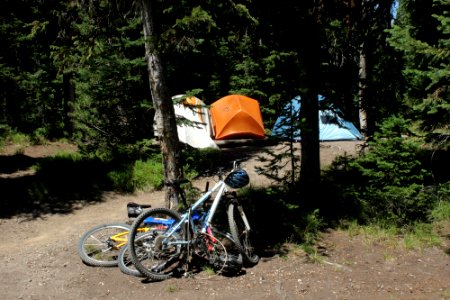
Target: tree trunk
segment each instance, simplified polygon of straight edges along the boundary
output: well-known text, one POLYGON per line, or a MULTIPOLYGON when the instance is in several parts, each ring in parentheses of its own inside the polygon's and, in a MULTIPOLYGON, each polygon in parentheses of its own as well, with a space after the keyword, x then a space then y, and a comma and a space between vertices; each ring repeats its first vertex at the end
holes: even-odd
POLYGON ((64 130, 68 136, 72 136, 74 127, 71 115, 73 111, 72 105, 75 101, 75 88, 72 80, 73 76, 72 72, 63 74, 63 103, 64 115, 63 113, 64 119, 64 130))
POLYGON ((368 99, 365 98, 367 86, 367 67, 366 54, 364 48, 364 44, 360 47, 359 70, 359 89, 358 93, 359 107, 359 114, 360 130, 364 137, 368 136, 367 135, 368 124, 367 123, 367 112, 365 108, 368 99))
MULTIPOLYGON (((309 28, 304 39, 305 43, 302 49, 305 75, 303 89, 307 91, 302 95, 300 115, 301 143, 300 189, 303 195, 311 195, 317 188, 320 182, 320 155, 319 132, 319 123, 318 114, 319 110, 318 99, 318 83, 320 79, 319 72, 320 74, 320 43, 319 30, 316 16, 313 14, 306 19, 305 28, 309 28)), ((304 197, 304 204, 309 207, 314 206, 313 199, 308 197, 304 197)))
MULTIPOLYGON (((302 97, 301 108, 301 148, 301 158, 300 181, 300 189, 304 195, 311 195, 317 188, 320 182, 320 154, 318 108, 318 94, 313 88, 302 97)), ((307 203, 308 206, 315 205, 312 203, 307 203)))
MULTIPOLYGON (((143 24, 145 43, 145 52, 151 92, 156 119, 156 129, 160 141, 164 170, 164 176, 165 182, 169 182, 178 179, 182 178, 182 169, 180 145, 177 133, 175 114, 171 97, 166 85, 164 75, 161 59, 156 50, 155 39, 156 33, 153 25, 151 0, 141 0, 141 13, 143 24)), ((178 209, 180 204, 171 186, 166 186, 166 196, 165 207, 173 209, 178 209)))

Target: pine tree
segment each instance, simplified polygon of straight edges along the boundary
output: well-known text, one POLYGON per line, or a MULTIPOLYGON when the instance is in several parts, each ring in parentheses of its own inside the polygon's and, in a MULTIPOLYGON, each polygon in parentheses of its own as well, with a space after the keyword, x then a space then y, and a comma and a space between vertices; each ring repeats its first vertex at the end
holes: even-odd
POLYGON ((408 83, 408 88, 405 97, 414 113, 414 119, 418 120, 421 130, 434 140, 443 141, 448 148, 450 132, 450 93, 448 84, 450 77, 450 45, 448 36, 450 32, 450 0, 434 0, 431 7, 431 2, 422 1, 420 6, 413 6, 411 1, 401 1, 400 22, 390 31, 391 35, 389 42, 394 48, 402 53, 405 64, 403 73, 408 83), (429 26, 434 23, 434 27, 429 26))
POLYGON ((86 9, 80 7, 79 16, 73 24, 73 46, 65 51, 64 46, 56 47, 54 55, 60 65, 65 64, 63 72, 72 72, 74 84, 76 88, 76 100, 73 104, 72 116, 74 120, 75 134, 81 148, 88 152, 99 150, 103 152, 120 152, 127 151, 137 142, 143 139, 152 137, 152 113, 146 104, 150 102, 144 98, 150 95, 145 75, 145 61, 143 55, 143 43, 140 35, 141 25, 141 20, 132 14, 123 15, 114 6, 110 6, 108 1, 99 1, 96 6, 86 9))

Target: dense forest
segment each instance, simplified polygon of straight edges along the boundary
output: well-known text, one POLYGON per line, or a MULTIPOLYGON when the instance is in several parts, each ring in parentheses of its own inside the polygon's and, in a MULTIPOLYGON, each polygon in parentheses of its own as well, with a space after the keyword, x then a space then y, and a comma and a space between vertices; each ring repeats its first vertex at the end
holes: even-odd
MULTIPOLYGON (((1 0, 0 45, 0 135, 3 140, 16 132, 28 135, 35 141, 65 139, 77 144, 83 154, 142 158, 146 148, 155 138, 153 122, 155 114, 163 116, 161 150, 168 157, 165 176, 181 177, 183 161, 178 160, 180 148, 174 129, 171 95, 195 95, 208 105, 227 94, 243 94, 258 100, 268 136, 277 116, 288 101, 299 94, 302 98, 302 114, 298 123, 302 131, 301 157, 291 158, 299 161, 300 175, 288 184, 291 191, 311 192, 321 185, 329 187, 319 199, 333 199, 333 203, 304 197, 306 207, 313 210, 319 208, 322 213, 347 214, 366 220, 383 216, 399 224, 429 217, 429 211, 440 201, 449 202, 450 88, 450 0, 336 0, 304 1, 282 0, 277 2, 242 0, 217 1, 111 0, 81 1, 31 0, 1 0), (319 169, 318 94, 328 99, 326 105, 335 105, 362 131, 367 145, 366 154, 357 160, 341 159, 326 171, 319 169)), ((302 196, 297 193, 293 197, 299 203, 302 196)))

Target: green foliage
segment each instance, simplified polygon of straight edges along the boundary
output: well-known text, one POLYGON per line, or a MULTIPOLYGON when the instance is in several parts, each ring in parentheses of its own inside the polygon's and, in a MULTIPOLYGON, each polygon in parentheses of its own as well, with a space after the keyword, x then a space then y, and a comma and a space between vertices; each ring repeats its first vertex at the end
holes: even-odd
POLYGON ((436 234, 433 224, 418 222, 414 223, 409 226, 398 227, 392 224, 388 224, 381 222, 374 222, 369 225, 359 225, 353 222, 347 227, 343 228, 351 237, 356 236, 362 236, 366 244, 370 245, 377 244, 375 245, 381 244, 391 248, 422 249, 435 246, 438 246, 442 244, 442 239, 436 234))
POLYGON ((239 42, 237 46, 243 58, 242 60, 234 65, 233 75, 230 76, 230 89, 229 93, 234 94, 238 94, 249 95, 254 98, 258 99, 267 96, 263 91, 258 89, 258 87, 263 87, 262 77, 260 63, 259 61, 255 61, 255 59, 252 55, 254 44, 251 36, 245 34, 239 42))
POLYGON ((417 156, 419 148, 419 144, 400 138, 393 138, 389 139, 383 139, 369 145, 370 149, 366 154, 352 164, 352 165, 363 177, 367 179, 367 186, 382 190, 386 183, 389 183, 389 186, 400 187, 423 182, 430 174, 422 168, 420 160, 417 156))
POLYGON ((420 249, 427 248, 435 246, 438 246, 442 244, 442 239, 434 232, 434 228, 433 224, 423 223, 416 223, 411 229, 404 234, 403 239, 404 246, 408 249, 420 249))
POLYGON ((38 128, 32 133, 31 138, 33 144, 42 145, 46 144, 48 140, 47 138, 48 136, 48 132, 46 128, 38 128))
POLYGON ((10 143, 22 146, 25 146, 30 145, 30 139, 28 135, 21 133, 14 133, 10 135, 8 139, 10 143))
POLYGON ((107 175, 111 181, 114 189, 127 192, 134 192, 140 190, 146 191, 150 190, 161 189, 163 182, 163 169, 160 155, 159 155, 145 161, 137 160, 131 164, 124 164, 121 168, 110 171, 107 175))
POLYGON ((450 4, 449 0, 433 0, 433 7, 425 8, 421 13, 412 9, 403 11, 403 18, 390 32, 389 42, 394 48, 402 53, 405 64, 403 72, 407 80, 406 99, 416 114, 416 118, 421 130, 433 140, 439 140, 448 147, 450 111, 450 94, 448 88, 450 73, 448 69, 450 58, 448 33, 450 32, 450 16, 448 8, 450 4))
MULTIPOLYGON (((387 134, 397 136, 388 138, 378 137, 374 143, 369 145, 370 151, 357 160, 351 163, 351 167, 356 169, 363 180, 364 187, 355 188, 364 213, 370 218, 377 218, 381 217, 398 224, 418 219, 424 219, 434 203, 435 195, 423 186, 430 180, 431 175, 429 171, 425 170, 420 160, 421 159, 419 145, 414 142, 399 136, 398 128, 394 126, 398 130, 390 130, 387 134)), ((391 125, 396 123, 387 121, 391 125)), ((389 124, 387 128, 392 128, 389 124)))
POLYGON ((189 147, 183 151, 183 159, 185 167, 185 170, 189 170, 191 174, 187 176, 192 178, 198 175, 204 175, 216 171, 217 166, 219 161, 221 161, 221 154, 220 150, 216 149, 209 148, 203 149, 197 149, 189 147))
POLYGON ((22 153, 24 149, 32 144, 33 144, 33 138, 28 135, 23 133, 17 132, 13 130, 7 126, 5 126, 2 133, 1 131, 0 134, 0 147, 2 147, 8 145, 13 145, 17 148, 16 153, 22 153))
POLYGON ((113 186, 119 191, 128 192, 133 192, 134 188, 132 182, 131 184, 132 177, 130 174, 132 171, 128 168, 123 168, 119 170, 115 170, 108 172, 107 176, 110 181, 111 181, 113 186))
POLYGON ((450 222, 450 181, 446 183, 438 186, 438 188, 436 192, 437 194, 437 202, 430 214, 430 219, 436 222, 438 222, 445 221, 450 222))
POLYGON ((163 179, 163 169, 160 155, 150 160, 144 162, 140 160, 136 161, 134 165, 132 182, 134 187, 139 190, 151 188, 152 189, 157 189, 162 187, 163 179))
MULTIPOLYGON (((72 116, 74 120, 77 140, 83 151, 90 152, 100 149, 102 151, 113 151, 122 145, 134 144, 143 139, 152 137, 152 126, 153 114, 143 104, 149 90, 145 78, 145 61, 142 55, 143 44, 139 34, 141 26, 138 18, 118 18, 111 20, 112 24, 106 22, 100 27, 91 21, 97 17, 84 12, 83 17, 77 25, 78 35, 74 38, 78 48, 75 54, 80 57, 82 62, 76 72, 77 94, 77 100, 73 105, 72 116)), ((111 13, 110 8, 100 8, 96 13, 100 15, 111 13)))
POLYGON ((323 218, 321 217, 318 209, 311 212, 301 215, 301 222, 297 222, 297 223, 293 225, 293 229, 297 237, 297 239, 301 240, 304 245, 310 245, 315 244, 325 224, 323 218))
POLYGON ((61 119, 64 103, 62 96, 61 86, 57 85, 56 69, 50 56, 52 43, 58 38, 58 13, 66 4, 50 1, 33 2, 27 1, 6 1, 10 3, 2 6, 5 11, 0 28, 0 35, 4 45, 1 51, 0 66, 1 64, 0 78, 3 88, 0 94, 0 120, 21 132, 31 134, 34 128, 45 128, 51 137, 60 137, 63 129, 61 119))
POLYGON ((427 221, 430 213, 436 205, 441 188, 433 185, 432 174, 427 162, 431 154, 421 148, 419 143, 410 139, 400 136, 405 129, 405 124, 400 118, 391 118, 386 121, 382 127, 382 132, 376 135, 374 141, 369 143, 368 148, 363 155, 355 159, 342 158, 334 162, 330 169, 324 172, 324 184, 328 193, 323 197, 331 199, 322 204, 328 212, 338 214, 356 217, 362 222, 384 222, 401 226, 419 221, 427 221))
POLYGON ((264 156, 258 157, 258 160, 265 164, 261 167, 258 167, 257 171, 271 180, 276 184, 287 186, 292 188, 299 179, 299 171, 300 163, 299 148, 295 142, 290 142, 283 146, 276 151, 267 150, 264 156), (290 171, 285 171, 287 169, 290 171))
MULTIPOLYGON (((142 28, 140 17, 128 3, 115 6, 111 2, 103 0, 86 3, 43 1, 34 3, 9 1, 7 18, 0 29, 4 42, 5 58, 1 60, 0 81, 8 88, 1 92, 0 118, 24 131, 28 128, 43 128, 42 137, 63 136, 74 138, 86 153, 115 149, 122 144, 132 144, 139 140, 152 137, 153 114, 143 53, 142 28), (70 98, 71 90, 75 91, 76 97, 70 98)), ((270 128, 285 101, 297 93, 299 82, 300 64, 298 39, 285 39, 300 30, 296 20, 302 20, 304 4, 292 3, 295 9, 279 7, 260 2, 237 1, 220 3, 206 0, 200 4, 195 1, 176 6, 161 1, 155 7, 155 27, 160 35, 156 38, 163 61, 169 89, 174 95, 199 88, 205 92, 198 96, 208 103, 228 93, 235 92, 246 94, 260 101, 266 128, 270 128)), ((341 33, 339 43, 334 43, 338 49, 345 44, 345 34, 341 33)), ((332 27, 345 32, 342 25, 332 27)), ((348 76, 335 76, 347 80, 348 76)), ((332 20, 340 20, 341 14, 332 20)), ((346 57, 344 61, 355 63, 346 57)), ((354 49, 350 45, 346 50, 354 49)))

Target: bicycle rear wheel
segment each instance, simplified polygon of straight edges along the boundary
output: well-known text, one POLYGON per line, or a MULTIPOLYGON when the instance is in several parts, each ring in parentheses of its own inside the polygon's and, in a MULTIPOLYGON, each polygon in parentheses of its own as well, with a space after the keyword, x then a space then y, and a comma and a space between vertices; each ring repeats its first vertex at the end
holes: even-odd
POLYGON ((254 248, 252 245, 250 237, 251 229, 248 222, 247 218, 241 205, 235 201, 233 201, 229 204, 227 212, 229 224, 231 233, 233 237, 234 241, 241 252, 243 256, 244 264, 246 266, 252 266, 258 263, 260 257, 254 253, 254 248))
POLYGON ((111 223, 107 224, 103 224, 95 227, 87 231, 80 239, 78 243, 78 252, 82 261, 88 265, 100 267, 110 267, 118 265, 118 256, 120 248, 127 243, 130 226, 126 224, 118 223, 111 223))
POLYGON ((136 269, 144 275, 155 280, 162 280, 167 279, 175 275, 179 270, 180 265, 183 263, 185 246, 178 242, 185 236, 183 227, 181 227, 175 232, 168 237, 168 233, 174 225, 180 221, 180 216, 177 212, 164 208, 154 208, 146 211, 139 215, 133 223, 130 233, 128 244, 132 262, 136 269))
POLYGON ((214 270, 218 274, 229 276, 236 275, 241 271, 243 264, 243 259, 239 249, 235 243, 232 237, 229 233, 221 232, 214 227, 210 227, 211 230, 206 233, 200 233, 196 236, 195 243, 197 255, 200 255, 214 270))

